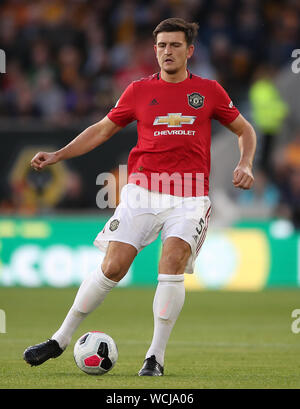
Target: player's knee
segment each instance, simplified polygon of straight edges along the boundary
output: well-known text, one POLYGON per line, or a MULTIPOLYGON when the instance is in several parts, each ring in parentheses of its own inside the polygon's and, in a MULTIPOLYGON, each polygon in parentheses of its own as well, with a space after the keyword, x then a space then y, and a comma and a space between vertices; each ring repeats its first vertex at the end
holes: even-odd
POLYGON ((183 269, 184 269, 187 262, 188 258, 189 255, 187 251, 183 250, 179 251, 169 252, 162 257, 160 264, 160 273, 165 274, 181 274, 183 269))
POLYGON ((118 282, 119 281, 126 275, 127 271, 122 265, 122 263, 117 259, 104 259, 103 263, 102 264, 102 270, 104 275, 111 280, 118 282))

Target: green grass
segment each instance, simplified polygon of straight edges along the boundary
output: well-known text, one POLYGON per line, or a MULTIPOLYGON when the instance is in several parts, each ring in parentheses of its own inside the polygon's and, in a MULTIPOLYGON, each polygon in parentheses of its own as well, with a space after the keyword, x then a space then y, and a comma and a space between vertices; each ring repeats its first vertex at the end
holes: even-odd
POLYGON ((31 367, 24 362, 22 356, 24 350, 27 346, 43 341, 52 335, 61 323, 73 300, 77 289, 44 289, 0 288, 0 308, 6 312, 6 334, 0 333, 0 388, 68 388, 133 389, 238 388, 300 388, 300 334, 293 334, 291 330, 291 314, 293 310, 300 307, 300 290, 271 290, 255 293, 203 292, 188 292, 183 310, 173 331, 168 346, 165 363, 165 376, 156 378, 138 377, 137 373, 140 368, 152 336, 152 301, 155 289, 114 289, 109 295, 102 306, 92 313, 75 333, 72 343, 61 357, 49 361, 38 367, 31 367), (73 359, 73 347, 78 337, 88 330, 101 330, 111 335, 118 344, 119 359, 114 369, 106 375, 97 377, 86 375, 77 368, 73 359))

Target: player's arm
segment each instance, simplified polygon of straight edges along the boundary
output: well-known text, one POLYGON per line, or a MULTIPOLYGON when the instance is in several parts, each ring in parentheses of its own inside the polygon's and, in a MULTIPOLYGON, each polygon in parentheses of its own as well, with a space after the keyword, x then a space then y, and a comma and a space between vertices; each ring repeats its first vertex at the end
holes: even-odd
POLYGON ((100 121, 87 128, 68 144, 61 149, 55 152, 38 152, 31 161, 31 166, 36 170, 40 170, 47 166, 63 160, 68 159, 82 155, 92 150, 106 141, 113 135, 122 128, 112 121, 106 116, 100 121))
POLYGON ((233 179, 232 181, 235 187, 243 189, 250 189, 254 182, 254 178, 252 173, 252 169, 254 157, 256 149, 256 134, 254 129, 250 123, 240 114, 233 122, 225 126, 230 130, 238 136, 238 140, 240 152, 240 160, 233 173, 233 179))

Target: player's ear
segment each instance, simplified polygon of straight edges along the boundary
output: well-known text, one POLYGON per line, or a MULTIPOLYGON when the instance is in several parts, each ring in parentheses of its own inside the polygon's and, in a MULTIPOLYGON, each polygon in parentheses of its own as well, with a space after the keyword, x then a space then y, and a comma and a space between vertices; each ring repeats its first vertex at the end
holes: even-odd
POLYGON ((157 55, 157 47, 155 43, 153 47, 154 47, 154 50, 156 57, 157 55))
POLYGON ((191 58, 194 52, 195 47, 194 46, 193 44, 192 44, 188 46, 187 51, 187 59, 191 58))

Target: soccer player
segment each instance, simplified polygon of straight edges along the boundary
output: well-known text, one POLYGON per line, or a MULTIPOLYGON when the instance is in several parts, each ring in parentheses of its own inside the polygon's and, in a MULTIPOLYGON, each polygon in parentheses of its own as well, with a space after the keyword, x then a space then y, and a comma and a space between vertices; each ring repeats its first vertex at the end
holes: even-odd
POLYGON ((129 155, 128 164, 128 184, 122 189, 121 202, 93 243, 106 252, 102 265, 82 282, 73 304, 61 326, 48 341, 27 348, 24 353, 24 360, 31 365, 40 365, 48 359, 59 356, 70 343, 73 334, 84 318, 101 304, 107 295, 125 275, 138 252, 157 238, 160 231, 163 245, 159 266, 158 283, 153 303, 154 331, 151 345, 146 353, 143 365, 138 374, 142 376, 162 376, 164 372, 164 357, 168 339, 183 306, 185 297, 184 273, 193 273, 193 265, 205 238, 210 214, 209 185, 211 133, 211 120, 216 119, 238 136, 240 159, 233 173, 232 181, 235 187, 248 190, 253 183, 252 165, 256 147, 256 136, 253 127, 239 112, 223 88, 215 81, 201 78, 187 70, 187 62, 194 52, 193 42, 197 34, 198 25, 179 18, 171 18, 161 22, 154 30, 154 49, 161 72, 131 83, 124 92, 115 106, 104 119, 86 129, 67 145, 56 152, 38 152, 30 162, 35 170, 40 170, 59 161, 85 154, 104 142, 132 121, 137 120, 138 142, 129 155), (143 206, 136 206, 138 197, 143 206))

